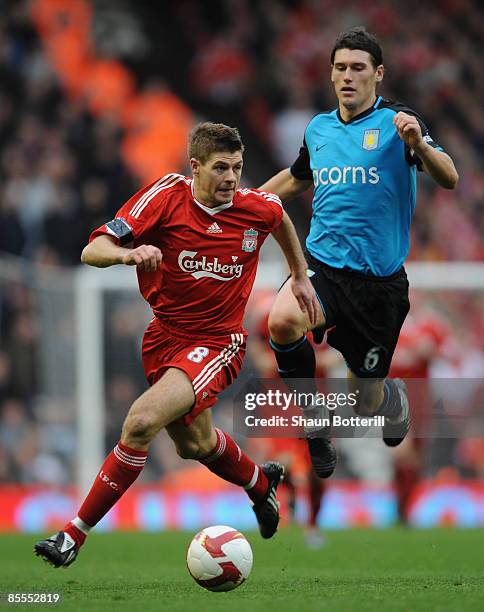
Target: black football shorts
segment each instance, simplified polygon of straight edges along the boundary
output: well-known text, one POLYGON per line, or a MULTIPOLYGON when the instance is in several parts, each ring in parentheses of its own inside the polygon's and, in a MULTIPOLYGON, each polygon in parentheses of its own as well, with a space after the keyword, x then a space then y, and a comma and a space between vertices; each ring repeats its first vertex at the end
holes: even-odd
POLYGON ((310 277, 323 309, 326 319, 327 343, 342 353, 348 367, 356 376, 364 378, 383 378, 387 376, 400 331, 410 307, 408 296, 408 282, 406 273, 403 267, 391 276, 384 277, 368 276, 354 271, 333 268, 319 261, 307 253, 310 277))

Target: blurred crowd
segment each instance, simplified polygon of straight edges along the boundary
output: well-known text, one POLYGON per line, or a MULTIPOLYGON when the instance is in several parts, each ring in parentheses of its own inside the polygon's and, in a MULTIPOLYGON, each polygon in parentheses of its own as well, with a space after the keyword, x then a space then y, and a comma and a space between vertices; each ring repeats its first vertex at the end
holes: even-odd
MULTIPOLYGON (((140 90, 162 92, 179 111, 186 102, 197 116, 238 125, 247 146, 247 180, 256 185, 296 158, 307 121, 319 110, 335 107, 329 76, 329 54, 336 35, 347 27, 361 23, 380 36, 387 70, 381 94, 399 100, 421 113, 433 136, 454 158, 461 177, 456 192, 444 191, 421 177, 412 240, 412 260, 483 260, 484 215, 484 122, 479 103, 484 97, 480 61, 484 37, 484 10, 477 0, 442 0, 438 2, 347 2, 343 7, 334 0, 219 0, 208 3, 182 0, 167 7, 162 20, 153 18, 156 2, 92 2, 93 43, 101 57, 125 62, 140 90), (113 27, 132 34, 106 37, 106 30, 113 27)), ((2 3, 0 30, 0 482, 70 482, 74 474, 75 412, 71 381, 75 364, 73 305, 54 318, 51 304, 46 305, 40 269, 46 266, 68 278, 70 268, 79 264, 79 255, 92 229, 111 217, 142 182, 141 174, 125 155, 125 122, 114 112, 94 113, 84 98, 67 95, 61 78, 49 61, 31 16, 35 1, 16 0, 2 3), (64 388, 52 396, 52 370, 63 372, 64 388), (50 322, 49 334, 41 328, 47 318, 50 322)), ((108 409, 107 448, 112 446, 129 403, 146 385, 139 364, 139 343, 144 321, 138 305, 113 301, 104 344, 109 348, 106 388, 108 409)), ((484 375, 482 297, 442 294, 454 341, 460 347, 460 358, 438 362, 449 376, 478 378, 484 375)), ((163 472, 180 465, 166 440, 160 439, 146 477, 156 478, 163 472)), ((303 236, 310 212, 310 199, 303 199, 289 207, 303 236)), ((452 460, 462 467, 475 461, 475 451, 466 446, 452 460)), ((249 355, 248 368, 261 368, 249 355)), ((186 172, 182 164, 170 170, 186 172)))
POLYGON ((0 220, 0 237, 1 251, 26 257, 34 261, 63 266, 78 265, 81 250, 92 227, 114 214, 120 204, 135 188, 136 184, 121 161, 119 124, 108 116, 94 120, 83 105, 66 98, 43 52, 28 14, 28 3, 16 2, 0 18, 0 220))
MULTIPOLYGON (((269 0, 262 2, 246 0, 210 2, 210 12, 204 10, 204 4, 183 0, 174 8, 183 44, 191 50, 191 79, 186 81, 182 90, 195 104, 210 103, 210 111, 214 116, 226 107, 246 122, 266 145, 274 167, 280 168, 291 164, 297 155, 306 124, 318 111, 335 108, 335 99, 330 78, 330 51, 338 33, 356 24, 364 25, 381 40, 386 71, 380 94, 401 101, 421 114, 435 140, 451 153, 460 174, 460 184, 455 192, 438 189, 430 180, 421 179, 412 238, 411 258, 417 260, 482 260, 484 255, 482 239, 484 227, 484 177, 481 169, 484 162, 484 119, 479 109, 484 96, 480 59, 484 49, 484 7, 478 0, 440 0, 436 2, 351 0, 343 5, 335 0, 269 0)), ((311 205, 308 198, 304 214, 298 214, 297 207, 290 207, 291 213, 303 224, 311 205)), ((270 170, 257 159, 266 174, 270 170)))
MULTIPOLYGON (((329 56, 336 34, 350 25, 363 24, 380 36, 386 68, 381 94, 401 101, 421 113, 436 141, 451 153, 461 176, 457 191, 449 192, 422 178, 413 230, 411 258, 418 260, 483 260, 484 178, 480 169, 484 162, 484 122, 478 101, 484 98, 479 59, 483 50, 484 12, 479 2, 446 0, 435 3, 407 2, 348 2, 343 10, 335 0, 266 0, 218 0, 209 4, 183 0, 168 9, 161 23, 153 19, 156 3, 142 3, 137 11, 134 3, 92 2, 92 39, 102 58, 124 60, 141 90, 174 91, 188 101, 196 114, 209 113, 209 118, 240 122, 243 136, 248 142, 247 160, 253 185, 264 181, 270 173, 291 163, 296 157, 307 121, 319 110, 334 108, 335 101, 330 80, 329 56), (127 16, 132 16, 131 29, 143 42, 129 45, 114 37, 110 45, 102 44, 106 27, 122 28, 127 16), (116 10, 126 18, 115 21, 116 10)), ((102 114, 87 96, 73 96, 47 58, 30 14, 40 1, 17 0, 6 4, 0 19, 0 250, 59 265, 75 265, 91 228, 112 215, 139 184, 140 174, 132 176, 137 164, 127 164, 122 133, 129 121, 111 110, 102 114)), ((303 225, 308 223, 309 202, 292 210, 303 225)), ((128 113, 146 114, 151 107, 132 103, 128 113)), ((170 138, 159 138, 160 152, 170 138)))

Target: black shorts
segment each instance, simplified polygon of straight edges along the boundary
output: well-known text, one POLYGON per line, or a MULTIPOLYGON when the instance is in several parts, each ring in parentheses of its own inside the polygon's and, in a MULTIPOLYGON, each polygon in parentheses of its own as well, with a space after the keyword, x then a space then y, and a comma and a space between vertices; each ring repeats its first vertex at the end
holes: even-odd
POLYGON ((350 370, 359 377, 383 378, 387 376, 400 331, 410 307, 408 296, 408 282, 406 273, 403 267, 393 275, 386 277, 369 276, 349 270, 333 268, 319 261, 307 253, 309 269, 314 272, 311 279, 325 314, 328 344, 341 352, 350 370))

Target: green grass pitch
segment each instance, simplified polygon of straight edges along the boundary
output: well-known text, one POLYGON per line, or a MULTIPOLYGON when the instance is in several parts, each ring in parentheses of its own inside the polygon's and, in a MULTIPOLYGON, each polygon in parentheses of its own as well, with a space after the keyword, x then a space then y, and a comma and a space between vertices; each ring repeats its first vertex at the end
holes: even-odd
POLYGON ((387 610, 394 612, 484 610, 484 530, 439 529, 423 531, 396 528, 389 530, 356 530, 327 533, 327 545, 319 551, 306 550, 301 531, 295 528, 285 528, 273 540, 264 541, 255 533, 246 533, 254 552, 254 565, 251 577, 238 589, 228 593, 212 593, 204 590, 191 579, 185 567, 185 551, 193 534, 176 532, 166 533, 135 533, 93 534, 75 562, 69 569, 53 569, 32 554, 32 548, 37 537, 30 535, 0 535, 0 592, 59 592, 63 599, 58 605, 39 605, 1 604, 0 609, 24 610, 55 609, 59 611, 174 612, 242 612, 371 611, 387 610))

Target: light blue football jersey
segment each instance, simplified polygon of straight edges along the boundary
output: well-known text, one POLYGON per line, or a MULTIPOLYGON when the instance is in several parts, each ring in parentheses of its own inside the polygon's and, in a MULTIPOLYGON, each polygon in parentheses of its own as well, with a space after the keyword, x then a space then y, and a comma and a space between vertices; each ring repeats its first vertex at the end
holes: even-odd
POLYGON ((335 268, 343 268, 378 276, 390 276, 401 268, 408 254, 410 227, 416 200, 416 168, 421 169, 421 162, 399 137, 393 122, 394 115, 401 110, 418 118, 425 141, 432 146, 442 150, 431 138, 425 125, 417 113, 401 104, 378 97, 373 106, 347 122, 342 119, 339 110, 318 114, 308 123, 299 157, 289 169, 295 178, 314 181, 313 211, 310 229, 306 244, 308 250, 313 257, 335 268))

